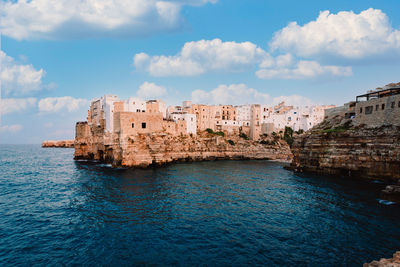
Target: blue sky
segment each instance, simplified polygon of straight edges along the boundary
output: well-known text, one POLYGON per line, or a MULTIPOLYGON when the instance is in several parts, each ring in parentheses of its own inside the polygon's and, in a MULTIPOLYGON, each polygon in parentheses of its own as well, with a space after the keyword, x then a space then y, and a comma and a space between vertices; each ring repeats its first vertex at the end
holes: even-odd
POLYGON ((196 102, 212 104, 229 103, 235 104, 258 103, 273 104, 281 100, 293 105, 320 104, 342 104, 354 99, 356 95, 391 82, 399 82, 400 66, 400 1, 275 1, 247 0, 181 0, 160 2, 149 0, 92 1, 90 5, 84 2, 59 0, 55 6, 47 0, 33 0, 26 3, 22 1, 0 2, 0 29, 2 33, 2 118, 0 132, 0 143, 39 143, 45 139, 71 139, 74 134, 74 125, 77 120, 85 120, 89 100, 107 94, 116 94, 123 98, 130 96, 165 99, 168 104, 178 104, 183 100, 192 99, 196 102))

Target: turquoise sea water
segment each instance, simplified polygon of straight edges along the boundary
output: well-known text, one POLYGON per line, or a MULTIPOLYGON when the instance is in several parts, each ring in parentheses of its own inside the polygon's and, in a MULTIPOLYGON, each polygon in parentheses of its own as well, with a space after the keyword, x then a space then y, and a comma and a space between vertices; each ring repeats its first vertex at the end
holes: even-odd
POLYGON ((383 188, 384 184, 329 177, 305 175, 299 176, 283 169, 283 164, 265 161, 221 161, 174 164, 162 168, 145 170, 113 169, 108 166, 91 162, 73 162, 73 149, 44 149, 34 145, 0 145, 0 266, 26 265, 108 265, 150 265, 159 266, 170 265, 255 266, 360 266, 365 262, 389 256, 400 248, 400 205, 379 202, 379 190, 383 188))

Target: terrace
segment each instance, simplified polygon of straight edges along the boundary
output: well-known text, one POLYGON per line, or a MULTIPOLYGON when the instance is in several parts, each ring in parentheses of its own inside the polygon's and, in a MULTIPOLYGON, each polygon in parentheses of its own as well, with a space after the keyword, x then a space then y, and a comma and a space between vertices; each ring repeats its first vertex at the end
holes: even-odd
POLYGON ((400 85, 396 85, 396 86, 388 88, 380 89, 375 91, 371 91, 366 94, 360 95, 356 97, 356 101, 357 103, 363 101, 368 101, 372 99, 376 99, 394 95, 396 95, 400 94, 400 85))

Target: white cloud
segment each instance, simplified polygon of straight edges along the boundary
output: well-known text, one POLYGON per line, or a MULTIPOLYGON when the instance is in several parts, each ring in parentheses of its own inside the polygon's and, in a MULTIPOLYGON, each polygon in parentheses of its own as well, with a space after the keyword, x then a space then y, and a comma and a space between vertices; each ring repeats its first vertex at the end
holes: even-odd
POLYGON ((276 33, 271 42, 271 49, 276 50, 287 51, 303 57, 308 57, 328 54, 340 56, 346 58, 357 59, 396 50, 400 55, 400 31, 397 29, 393 29, 386 14, 379 10, 370 8, 358 14, 351 11, 342 11, 336 14, 332 14, 328 11, 323 11, 316 20, 301 26, 294 22, 289 23, 286 27, 276 33))
POLYGON ((275 63, 270 64, 269 68, 265 68, 261 69, 256 72, 256 76, 261 79, 306 79, 315 78, 321 76, 352 76, 352 68, 347 66, 336 66, 332 65, 324 66, 315 61, 307 61, 303 60, 296 62, 290 57, 286 55, 282 58, 278 57, 275 63))
POLYGON ((250 42, 244 42, 240 43, 234 42, 223 42, 219 39, 205 40, 186 42, 180 52, 174 56, 150 56, 144 53, 139 53, 134 56, 134 64, 137 69, 147 71, 153 76, 192 76, 202 74, 211 71, 222 71, 229 72, 242 71, 268 60, 270 56, 262 49, 256 45, 250 42))
POLYGON ((42 113, 50 113, 62 111, 73 112, 77 111, 81 108, 88 107, 90 102, 89 101, 85 99, 75 98, 69 96, 65 96, 63 97, 52 97, 41 99, 38 104, 39 111, 42 113))
POLYGON ((282 102, 285 102, 286 105, 291 106, 298 106, 296 107, 305 106, 311 106, 316 104, 310 99, 306 97, 298 95, 292 95, 288 96, 284 96, 274 97, 271 103, 275 105, 282 102))
POLYGON ((158 98, 165 95, 167 92, 166 88, 155 84, 155 83, 144 82, 139 88, 138 92, 137 90, 137 95, 142 98, 146 99, 153 98, 158 98))
POLYGON ((1 99, 0 102, 1 107, 0 107, 2 115, 10 113, 19 112, 30 108, 35 107, 37 101, 36 98, 4 98, 6 99, 1 99))
POLYGON ((269 95, 248 87, 244 84, 239 84, 223 85, 223 84, 209 92, 201 90, 196 90, 192 92, 192 100, 194 103, 215 104, 230 104, 235 105, 255 103, 267 103, 272 101, 269 95))
POLYGON ((46 72, 43 69, 37 70, 30 64, 26 65, 17 63, 12 57, 8 56, 2 51, 0 51, 0 59, 2 63, 2 68, 0 73, 0 77, 5 95, 25 95, 42 90, 43 89, 42 80, 46 72))
POLYGON ((56 1, 46 0, 34 0, 30 1, 22 0, 14 1, 0 2, 0 29, 3 34, 18 40, 43 38, 48 39, 85 38, 96 36, 123 36, 132 37, 149 34, 162 31, 169 31, 174 30, 181 26, 183 20, 180 14, 181 8, 184 5, 200 6, 208 2, 217 2, 214 0, 188 0, 184 1, 134 0, 93 0, 89 1, 71 0, 60 0, 56 1))
POLYGON ((6 125, 0 126, 0 132, 5 133, 14 133, 19 131, 23 129, 23 126, 18 124, 13 124, 15 125, 6 125))

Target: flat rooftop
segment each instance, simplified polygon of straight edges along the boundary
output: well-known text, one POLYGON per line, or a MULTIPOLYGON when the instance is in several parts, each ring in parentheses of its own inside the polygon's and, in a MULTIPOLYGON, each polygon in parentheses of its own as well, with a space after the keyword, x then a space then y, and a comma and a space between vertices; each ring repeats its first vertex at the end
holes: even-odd
POLYGON ((373 99, 375 99, 389 96, 396 95, 400 94, 400 85, 398 85, 391 87, 385 86, 384 88, 366 93, 367 94, 360 95, 356 97, 356 102, 367 101, 373 99))

